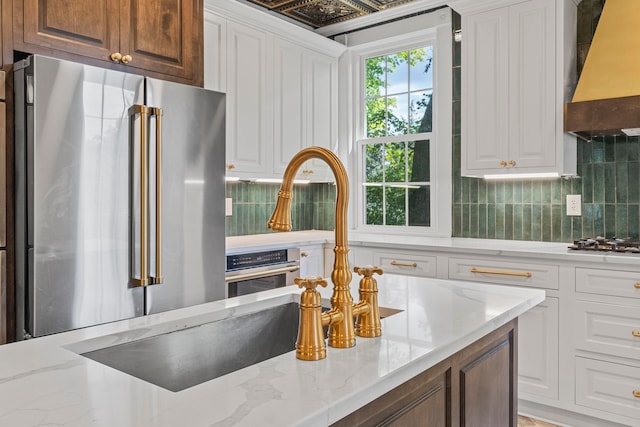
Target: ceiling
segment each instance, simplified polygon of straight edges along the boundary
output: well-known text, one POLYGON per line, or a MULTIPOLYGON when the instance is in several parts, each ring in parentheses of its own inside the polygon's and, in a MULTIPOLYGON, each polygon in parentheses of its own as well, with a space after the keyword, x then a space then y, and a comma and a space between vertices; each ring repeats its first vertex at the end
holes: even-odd
POLYGON ((298 22, 315 28, 315 29, 334 24, 343 22, 397 6, 413 2, 414 0, 246 0, 249 2, 263 7, 277 14, 279 14, 298 22))

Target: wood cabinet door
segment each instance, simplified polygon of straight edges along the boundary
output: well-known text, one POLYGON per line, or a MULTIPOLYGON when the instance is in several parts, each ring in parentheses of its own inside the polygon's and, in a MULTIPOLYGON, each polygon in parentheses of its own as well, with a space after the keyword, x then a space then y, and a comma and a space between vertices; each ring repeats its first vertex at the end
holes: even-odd
POLYGON ((110 53, 118 51, 119 47, 119 0, 25 0, 21 2, 14 2, 16 23, 14 21, 14 41, 16 50, 22 50, 28 52, 38 52, 37 46, 47 49, 53 49, 99 59, 109 60, 110 53))
MULTIPOLYGON (((475 426, 512 427, 517 427, 517 388, 515 379, 517 372, 516 350, 514 344, 514 334, 508 334, 504 339, 479 354, 475 354, 459 369, 460 403, 460 426, 467 427, 475 426)), ((473 349, 468 353, 473 354, 473 349)))
MULTIPOLYGON (((125 55, 130 55, 132 59, 128 66, 156 72, 189 80, 194 79, 194 61, 199 65, 202 60, 202 34, 203 28, 202 19, 203 11, 199 0, 121 0, 120 18, 120 54, 125 55)), ((196 84, 202 85, 201 81, 196 84)))

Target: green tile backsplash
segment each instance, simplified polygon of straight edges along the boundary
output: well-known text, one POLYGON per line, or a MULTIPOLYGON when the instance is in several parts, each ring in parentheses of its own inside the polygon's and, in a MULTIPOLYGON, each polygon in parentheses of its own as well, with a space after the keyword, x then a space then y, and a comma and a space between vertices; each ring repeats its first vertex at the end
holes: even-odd
MULTIPOLYGON (((232 216, 226 217, 226 236, 233 236, 268 233, 272 231, 267 228, 267 223, 275 206, 280 185, 248 182, 227 182, 226 187, 226 197, 232 198, 232 216)), ((292 230, 333 230, 334 226, 335 196, 335 185, 326 183, 315 183, 306 185, 295 185, 293 189, 292 206, 292 230)))
MULTIPOLYGON (((454 44, 453 91, 454 95, 453 106, 454 128, 453 143, 453 177, 452 236, 459 237, 563 242, 596 235, 639 238, 640 224, 640 142, 638 137, 616 137, 598 138, 590 142, 578 141, 578 177, 552 180, 498 182, 460 176, 460 67, 459 44, 454 44), (582 216, 575 217, 566 216, 566 198, 567 194, 582 194, 582 216)), ((578 68, 581 69, 605 0, 584 0, 578 8, 578 68)), ((454 14, 454 28, 460 28, 459 15, 454 14)), ((611 64, 615 67, 624 64, 611 64)))

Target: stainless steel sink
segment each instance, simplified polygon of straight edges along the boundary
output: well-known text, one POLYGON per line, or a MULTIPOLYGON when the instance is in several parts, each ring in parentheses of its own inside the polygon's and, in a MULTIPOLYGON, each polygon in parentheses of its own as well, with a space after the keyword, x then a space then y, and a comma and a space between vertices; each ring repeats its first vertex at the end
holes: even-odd
POLYGON ((81 355, 136 377, 172 391, 179 391, 293 350, 297 336, 299 314, 297 303, 289 303, 241 316, 228 318, 177 331, 85 353, 81 355))
MULTIPOLYGON (((294 350, 297 337, 299 317, 298 302, 289 302, 249 314, 227 318, 176 331, 83 353, 81 355, 166 389, 177 392, 282 354, 294 350)), ((397 313, 402 310, 380 307, 381 318, 397 313)))

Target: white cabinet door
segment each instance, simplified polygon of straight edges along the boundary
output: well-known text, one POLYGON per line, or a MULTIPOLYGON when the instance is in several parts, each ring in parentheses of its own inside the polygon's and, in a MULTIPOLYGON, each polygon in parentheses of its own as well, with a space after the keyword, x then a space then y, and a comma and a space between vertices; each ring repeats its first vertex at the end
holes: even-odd
POLYGON ((537 168, 554 166, 556 157, 555 142, 555 123, 556 118, 555 97, 556 86, 555 75, 555 0, 535 0, 514 5, 509 8, 509 121, 509 150, 507 162, 513 161, 516 169, 534 172, 537 168))
POLYGON ((461 116, 463 125, 462 138, 462 162, 463 174, 481 174, 488 170, 500 169, 500 161, 506 161, 508 149, 508 45, 508 8, 504 8, 461 17, 464 34, 464 41, 462 45, 462 92, 464 96, 461 116))
POLYGON ((204 88, 221 92, 226 92, 227 43, 226 38, 227 25, 227 20, 220 16, 212 13, 205 10, 204 17, 204 39, 206 42, 206 47, 204 50, 204 88))
POLYGON ((556 399, 558 398, 558 384, 559 374, 558 370, 559 358, 559 316, 558 297, 547 297, 544 301, 519 317, 518 332, 518 362, 519 380, 518 385, 520 393, 556 399))
POLYGON ((243 173, 251 173, 256 177, 261 177, 273 170, 271 152, 273 144, 272 119, 272 111, 268 103, 271 99, 268 88, 270 63, 266 33, 228 20, 227 25, 227 84, 226 157, 229 170, 226 175, 234 175, 234 170, 243 173))
MULTIPOLYGON (((337 71, 338 66, 336 58, 315 52, 307 51, 306 64, 307 90, 305 102, 306 107, 306 130, 307 146, 320 146, 331 150, 336 154, 338 149, 337 136, 337 124, 338 120, 337 107, 338 80, 337 71)), ((303 174, 309 179, 316 181, 333 181, 334 177, 328 165, 321 160, 313 159, 304 166, 303 174)))

